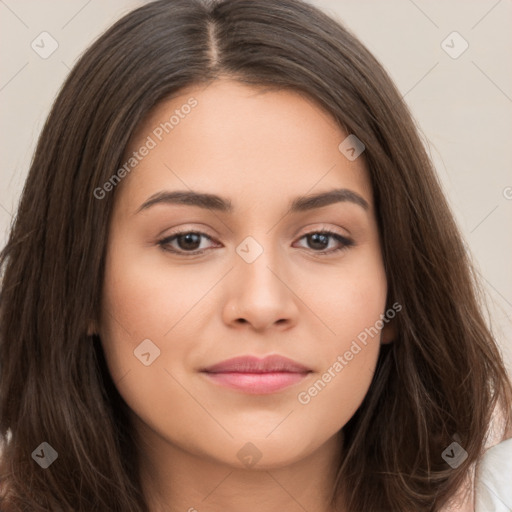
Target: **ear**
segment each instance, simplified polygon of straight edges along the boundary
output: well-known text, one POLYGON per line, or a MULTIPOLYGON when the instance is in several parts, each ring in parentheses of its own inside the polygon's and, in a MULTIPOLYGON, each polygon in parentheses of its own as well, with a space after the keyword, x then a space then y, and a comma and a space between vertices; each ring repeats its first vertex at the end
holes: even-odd
POLYGON ((391 343, 396 339, 397 335, 397 331, 396 322, 394 319, 390 319, 389 321, 385 323, 381 331, 381 344, 387 344, 391 343))

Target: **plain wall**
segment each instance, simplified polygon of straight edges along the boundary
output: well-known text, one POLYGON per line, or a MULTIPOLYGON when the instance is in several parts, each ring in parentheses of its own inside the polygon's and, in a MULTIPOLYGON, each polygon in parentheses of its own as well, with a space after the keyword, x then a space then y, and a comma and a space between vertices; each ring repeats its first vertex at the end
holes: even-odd
MULTIPOLYGON (((310 0, 314 4, 343 22, 379 59, 401 91, 419 126, 442 181, 451 206, 489 294, 493 329, 502 348, 508 367, 512 374, 512 257, 512 154, 510 150, 512 135, 512 69, 508 55, 512 54, 512 2, 497 0, 479 1, 373 0, 310 0), (460 55, 456 56, 467 44, 468 48, 460 55), (451 35, 455 30, 462 37, 451 35)), ((94 0, 5 0, 0 3, 0 38, 3 50, 0 62, 1 151, 0 156, 0 244, 4 246, 9 227, 26 178, 36 141, 55 96, 73 64, 94 39, 117 19, 143 2, 132 0, 111 0, 105 3, 94 0), (52 42, 41 32, 48 32, 58 45, 57 49, 45 60, 30 45, 38 46, 40 52, 48 51, 52 42)))

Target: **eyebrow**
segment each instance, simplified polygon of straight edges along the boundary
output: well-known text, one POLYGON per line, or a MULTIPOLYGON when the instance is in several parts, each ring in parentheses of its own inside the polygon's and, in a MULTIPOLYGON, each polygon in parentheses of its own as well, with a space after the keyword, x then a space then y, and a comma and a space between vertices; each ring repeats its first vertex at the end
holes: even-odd
MULTIPOLYGON (((162 191, 154 194, 147 199, 138 209, 135 213, 145 210, 157 204, 179 204, 198 207, 218 211, 224 213, 233 213, 233 205, 230 200, 213 194, 196 192, 197 191, 181 191, 162 191)), ((335 203, 344 202, 352 203, 361 206, 365 211, 369 211, 369 204, 362 196, 351 190, 343 188, 306 196, 300 196, 292 200, 289 205, 289 210, 292 214, 311 210, 327 206, 335 203)))

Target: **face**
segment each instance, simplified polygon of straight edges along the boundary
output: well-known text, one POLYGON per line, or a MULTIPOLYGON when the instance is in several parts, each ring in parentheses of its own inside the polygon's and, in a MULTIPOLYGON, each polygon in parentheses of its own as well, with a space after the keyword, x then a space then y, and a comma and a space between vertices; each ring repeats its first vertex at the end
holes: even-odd
POLYGON ((320 106, 296 92, 259 90, 224 78, 205 86, 192 87, 157 107, 137 130, 126 153, 127 171, 117 189, 108 242, 101 317, 97 326, 112 378, 132 412, 135 427, 147 443, 158 442, 198 456, 242 467, 245 451, 260 458, 259 467, 275 467, 302 459, 332 440, 361 404, 373 376, 381 342, 386 342, 386 326, 381 331, 387 290, 370 182, 363 156, 350 160, 337 148, 347 136, 320 106), (214 365, 241 356, 255 357, 282 356, 296 363, 273 360, 262 366, 241 363, 214 369, 214 365), (342 191, 313 201, 309 197, 334 191, 342 191))

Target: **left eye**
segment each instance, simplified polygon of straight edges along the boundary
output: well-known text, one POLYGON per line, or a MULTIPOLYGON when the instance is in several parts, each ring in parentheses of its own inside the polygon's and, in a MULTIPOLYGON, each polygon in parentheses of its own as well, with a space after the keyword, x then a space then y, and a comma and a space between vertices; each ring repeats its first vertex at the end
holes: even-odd
POLYGON ((322 249, 322 251, 313 251, 319 254, 324 254, 333 253, 350 247, 354 245, 354 242, 350 239, 339 234, 335 232, 329 231, 318 231, 309 233, 300 238, 301 241, 304 237, 313 247, 315 246, 318 248, 322 249), (329 250, 322 246, 326 245, 329 246, 329 240, 334 239, 339 245, 333 249, 329 250))
MULTIPOLYGON (((193 231, 182 231, 171 235, 159 241, 158 244, 163 250, 177 254, 187 256, 198 255, 204 253, 207 248, 201 248, 201 238, 209 240, 213 239, 204 233, 193 231), (172 245, 175 241, 178 247, 172 245)), ((354 241, 333 231, 323 230, 308 233, 302 236, 299 240, 306 239, 308 243, 313 246, 313 252, 319 254, 333 253, 345 249, 354 245, 354 241), (329 241, 333 239, 338 243, 338 247, 328 250, 329 241), (315 247, 322 250, 315 250, 315 247)))

